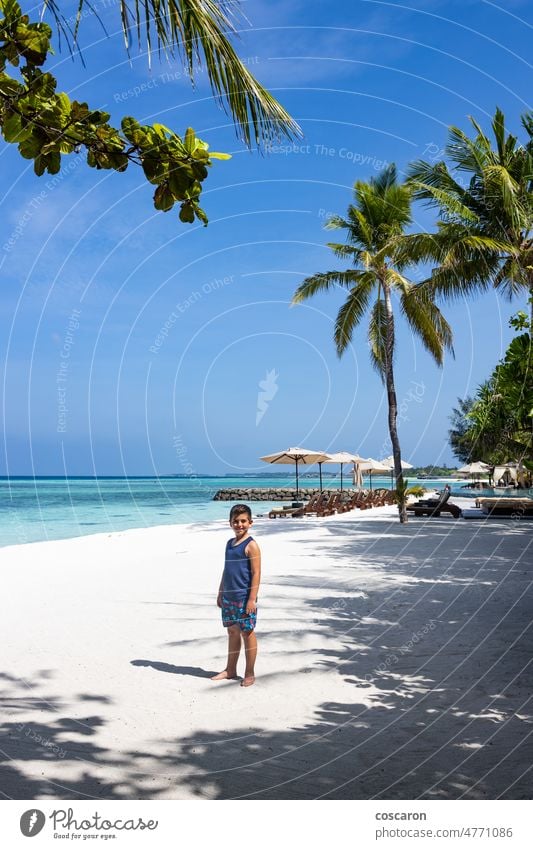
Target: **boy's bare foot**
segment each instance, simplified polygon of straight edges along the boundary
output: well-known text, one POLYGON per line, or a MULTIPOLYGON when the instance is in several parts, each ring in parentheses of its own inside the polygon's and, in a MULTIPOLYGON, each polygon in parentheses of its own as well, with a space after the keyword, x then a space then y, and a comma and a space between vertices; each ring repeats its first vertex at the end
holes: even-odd
POLYGON ((226 680, 233 680, 237 678, 238 677, 235 673, 230 675, 227 670, 224 670, 220 673, 219 673, 211 678, 211 680, 215 681, 226 680))
POLYGON ((255 682, 255 677, 252 675, 246 676, 246 674, 244 678, 241 682, 241 686, 246 687, 253 685, 255 682))

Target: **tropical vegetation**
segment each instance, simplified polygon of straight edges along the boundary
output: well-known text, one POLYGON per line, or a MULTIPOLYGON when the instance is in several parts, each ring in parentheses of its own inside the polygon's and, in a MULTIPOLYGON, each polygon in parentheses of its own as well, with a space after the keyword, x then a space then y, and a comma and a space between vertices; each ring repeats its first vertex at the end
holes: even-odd
POLYGON ((521 311, 511 319, 511 325, 522 332, 514 338, 508 347, 504 357, 496 366, 489 378, 478 389, 474 397, 461 400, 452 417, 452 427, 449 433, 451 446, 457 457, 466 463, 479 458, 490 464, 502 464, 511 459, 522 462, 527 468, 533 468, 533 352, 530 320, 525 312, 521 311))
POLYGON ((492 140, 474 119, 470 119, 475 132, 472 137, 456 127, 451 127, 445 153, 448 162, 414 162, 409 170, 409 181, 416 197, 429 203, 439 214, 436 233, 412 237, 411 251, 422 260, 430 260, 433 267, 425 283, 434 295, 449 298, 471 295, 492 287, 509 299, 521 295, 529 296, 530 316, 521 310, 511 321, 511 325, 522 332, 511 342, 504 357, 473 397, 460 399, 451 416, 450 442, 456 456, 465 463, 481 458, 490 463, 501 463, 511 459, 531 461, 532 441, 533 379, 531 306, 533 291, 533 112, 522 115, 523 141, 507 131, 504 113, 497 107, 492 122, 492 140))
POLYGON ((522 126, 526 134, 522 143, 506 130, 504 113, 497 108, 491 125, 495 145, 474 119, 469 118, 476 133, 471 137, 456 126, 450 127, 445 153, 450 165, 445 161, 434 162, 416 161, 409 169, 409 181, 413 187, 415 196, 438 210, 439 216, 436 233, 413 236, 409 249, 412 256, 431 261, 433 267, 427 282, 433 293, 447 297, 469 296, 492 287, 510 299, 519 293, 533 293, 533 112, 522 115, 522 126))
MULTIPOLYGON (((0 112, 0 128, 5 141, 16 145, 22 157, 33 161, 36 175, 57 174, 61 168, 62 156, 85 151, 88 166, 124 172, 130 164, 140 165, 147 181, 155 187, 154 202, 155 208, 167 212, 178 202, 180 206, 179 218, 184 222, 208 221, 199 203, 203 184, 213 160, 230 158, 227 154, 213 153, 190 127, 181 137, 163 124, 141 125, 134 117, 124 116, 119 129, 109 123, 111 114, 71 99, 65 92, 57 92, 57 78, 42 69, 51 53, 52 28, 44 21, 32 22, 16 0, 0 0, 0 112), (20 69, 15 77, 12 69, 20 69)), ((245 144, 269 142, 282 134, 293 137, 300 129, 279 103, 263 88, 239 59, 226 33, 235 33, 235 26, 228 3, 218 3, 211 0, 150 0, 130 6, 125 0, 119 0, 119 11, 128 51, 135 33, 140 41, 143 29, 149 55, 154 47, 170 55, 179 55, 192 81, 197 64, 202 60, 215 97, 230 113, 240 136, 245 144)), ((79 26, 87 0, 80 0, 74 30, 70 27, 54 0, 47 0, 44 4, 53 14, 57 28, 72 49, 76 49, 79 26)))
POLYGON ((408 280, 406 272, 417 260, 411 260, 406 244, 406 229, 412 222, 411 204, 413 188, 398 181, 395 165, 390 165, 369 182, 357 181, 354 187, 354 202, 349 206, 345 217, 335 215, 326 223, 329 229, 345 231, 346 243, 332 243, 328 245, 338 259, 351 261, 352 268, 317 273, 305 279, 293 296, 293 302, 298 303, 319 293, 336 289, 346 290, 347 296, 337 315, 334 330, 334 339, 338 355, 342 356, 350 344, 354 331, 368 314, 368 339, 371 361, 386 386, 388 406, 388 424, 394 460, 400 521, 407 522, 405 491, 401 462, 401 452, 397 429, 397 403, 394 372, 395 336, 395 302, 412 329, 438 364, 442 365, 445 348, 451 350, 452 336, 450 328, 436 305, 429 288, 408 280))

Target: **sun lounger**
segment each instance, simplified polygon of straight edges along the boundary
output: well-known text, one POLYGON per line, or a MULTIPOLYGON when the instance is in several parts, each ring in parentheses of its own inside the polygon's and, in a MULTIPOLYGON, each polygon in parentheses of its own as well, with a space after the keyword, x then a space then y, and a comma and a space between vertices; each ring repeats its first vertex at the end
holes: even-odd
POLYGON ((407 506, 407 511, 414 513, 415 516, 426 516, 430 517, 439 516, 443 512, 449 513, 456 518, 460 518, 461 514, 461 508, 449 502, 451 492, 451 488, 447 485, 443 490, 439 498, 423 500, 419 501, 412 505, 407 506))
POLYGON ((529 498, 507 498, 482 498, 477 500, 477 503, 485 515, 518 518, 533 518, 533 499, 529 498))
POLYGON ((321 506, 315 511, 317 516, 327 516, 332 515, 338 511, 336 510, 340 510, 342 499, 342 494, 339 492, 331 495, 327 503, 321 506))
POLYGON ((311 498, 307 505, 303 505, 298 507, 292 507, 286 506, 279 508, 274 508, 268 513, 269 518, 283 518, 298 517, 313 514, 317 511, 316 510, 327 497, 322 494, 317 494, 311 498))
POLYGON ((299 516, 304 515, 304 507, 299 507, 295 508, 286 506, 288 507, 274 508, 269 512, 268 517, 271 518, 283 518, 299 516))
POLYGON ((356 508, 360 508, 362 504, 363 504, 367 497, 367 493, 364 491, 358 491, 347 501, 342 504, 341 509, 337 512, 348 512, 356 508))
POLYGON ((393 504, 395 503, 395 499, 394 495, 392 491, 387 489, 378 489, 373 492, 372 505, 370 505, 374 507, 378 507, 393 504))

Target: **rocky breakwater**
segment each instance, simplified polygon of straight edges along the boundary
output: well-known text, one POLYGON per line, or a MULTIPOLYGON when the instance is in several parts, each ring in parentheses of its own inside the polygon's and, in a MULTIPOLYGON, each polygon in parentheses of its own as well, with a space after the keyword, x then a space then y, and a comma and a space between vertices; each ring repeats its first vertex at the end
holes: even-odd
MULTIPOLYGON (((295 489, 279 488, 257 488, 222 489, 218 490, 214 495, 213 500, 218 501, 232 501, 236 502, 261 501, 282 501, 307 500, 321 491, 319 489, 303 488, 300 489, 298 495, 295 489)), ((323 490, 326 493, 335 492, 339 490, 323 490)))

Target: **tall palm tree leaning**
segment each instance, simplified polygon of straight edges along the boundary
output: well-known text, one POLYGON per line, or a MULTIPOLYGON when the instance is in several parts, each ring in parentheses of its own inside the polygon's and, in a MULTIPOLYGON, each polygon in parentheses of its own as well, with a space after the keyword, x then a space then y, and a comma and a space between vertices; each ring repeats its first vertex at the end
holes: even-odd
MULTIPOLYGON (((445 347, 451 350, 452 336, 450 328, 431 296, 428 288, 411 282, 404 273, 412 263, 405 248, 406 229, 412 222, 411 206, 412 188, 397 181, 396 166, 392 164, 368 182, 357 181, 354 186, 354 203, 348 207, 346 217, 334 216, 327 223, 327 228, 345 230, 346 244, 332 243, 328 245, 339 259, 351 260, 353 267, 346 270, 318 273, 305 279, 293 296, 293 303, 299 303, 319 292, 339 288, 348 290, 347 297, 336 318, 334 336, 337 352, 341 357, 350 343, 354 332, 368 311, 369 315, 368 335, 371 361, 385 383, 388 402, 388 421, 398 493, 404 488, 401 461, 401 452, 397 429, 397 404, 394 376, 395 331, 394 300, 398 300, 401 312, 438 365, 442 365, 445 347)), ((402 523, 407 521, 405 499, 399 499, 399 516, 402 523)))

